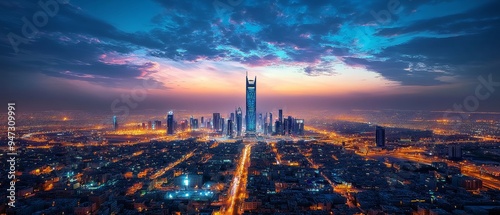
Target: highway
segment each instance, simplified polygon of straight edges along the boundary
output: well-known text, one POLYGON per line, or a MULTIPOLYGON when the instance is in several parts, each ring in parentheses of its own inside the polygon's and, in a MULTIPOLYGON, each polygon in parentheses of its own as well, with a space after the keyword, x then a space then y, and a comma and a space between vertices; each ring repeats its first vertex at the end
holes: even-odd
POLYGON ((241 211, 241 206, 244 201, 246 197, 246 188, 248 173, 248 168, 250 165, 250 161, 251 149, 254 144, 253 142, 251 143, 246 143, 241 153, 241 156, 231 185, 229 191, 229 195, 228 193, 229 198, 227 201, 227 206, 224 213, 230 215, 237 214, 241 214, 242 210, 241 211))

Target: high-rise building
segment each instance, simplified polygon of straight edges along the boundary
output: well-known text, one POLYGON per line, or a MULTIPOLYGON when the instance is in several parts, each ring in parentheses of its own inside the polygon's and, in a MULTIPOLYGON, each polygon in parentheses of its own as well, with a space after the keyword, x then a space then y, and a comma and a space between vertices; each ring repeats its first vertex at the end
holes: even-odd
POLYGON ((293 116, 288 116, 288 124, 286 128, 286 133, 288 134, 292 134, 292 130, 294 129, 294 125, 295 121, 292 117, 293 116))
POLYGON ((173 135, 175 130, 174 129, 174 115, 173 111, 169 111, 167 117, 167 134, 169 135, 173 135))
POLYGON ((272 113, 269 113, 269 119, 270 117, 269 123, 268 134, 272 134, 273 132, 273 117, 272 113))
POLYGON ((379 147, 384 147, 385 145, 385 128, 384 128, 380 126, 376 126, 376 146, 379 147))
POLYGON ((288 129, 290 126, 290 120, 289 122, 288 118, 284 118, 286 119, 283 119, 283 132, 281 133, 282 135, 289 134, 291 133, 288 133, 288 129))
POLYGON ((275 128, 277 133, 281 135, 283 134, 283 129, 284 131, 283 126, 284 126, 283 117, 283 110, 281 109, 279 109, 278 118, 279 123, 279 127, 277 127, 275 128))
POLYGON ((242 128, 242 111, 240 106, 236 111, 236 130, 237 136, 241 136, 242 128))
POLYGON ((194 130, 199 129, 199 123, 198 119, 194 119, 193 122, 193 129, 196 129, 194 130))
POLYGON ((246 81, 246 133, 251 135, 256 133, 256 76, 254 80, 249 80, 248 78, 248 74, 247 72, 246 81))
POLYGON ((117 118, 116 116, 113 116, 113 129, 116 130, 118 129, 118 125, 117 118))
POLYGON ((182 119, 179 123, 179 127, 181 131, 186 131, 188 127, 188 120, 184 119, 183 121, 182 119))
POLYGON ((222 130, 221 125, 221 121, 220 123, 221 117, 220 113, 213 113, 213 130, 216 132, 218 132, 222 130))
POLYGON ((295 122, 296 122, 295 125, 296 123, 295 130, 295 134, 299 135, 303 135, 304 133, 304 120, 302 119, 296 119, 295 122))
POLYGON ((461 146, 459 145, 452 145, 448 146, 448 158, 451 159, 456 160, 460 160, 462 157, 462 153, 461 146))
POLYGON ((226 131, 225 120, 224 118, 220 118, 219 122, 220 128, 220 129, 219 133, 223 135, 225 132, 226 131))
POLYGON ((260 132, 262 132, 262 129, 263 125, 262 127, 263 121, 263 114, 261 113, 260 112, 258 117, 257 124, 257 130, 260 132))
POLYGON ((152 125, 152 129, 154 130, 162 128, 161 127, 161 121, 157 120, 156 119, 152 125))
POLYGON ((205 123, 203 115, 201 118, 201 127, 205 127, 204 123, 205 125, 205 123))
POLYGON ((233 135, 233 122, 230 118, 230 120, 228 120, 227 127, 227 135, 228 137, 232 137, 233 135))

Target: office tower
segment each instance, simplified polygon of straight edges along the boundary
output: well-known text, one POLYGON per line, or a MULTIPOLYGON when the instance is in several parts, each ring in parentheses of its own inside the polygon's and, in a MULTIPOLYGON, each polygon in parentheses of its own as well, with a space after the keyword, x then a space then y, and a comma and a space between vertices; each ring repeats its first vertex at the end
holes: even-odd
POLYGON ((232 137, 233 135, 233 122, 232 120, 228 120, 227 127, 227 135, 228 137, 232 137))
POLYGON ((167 134, 169 135, 173 135, 174 133, 174 115, 173 111, 169 111, 168 113, 167 120, 167 134))
POLYGON ((188 127, 188 120, 181 120, 179 124, 179 127, 181 131, 185 131, 188 127))
POLYGON ((247 72, 246 81, 246 129, 246 133, 251 135, 256 133, 256 76, 254 80, 249 80, 248 78, 248 74, 247 72))
POLYGON ((118 125, 117 118, 116 116, 113 116, 113 129, 116 130, 118 129, 118 125))
POLYGON ((280 123, 277 119, 277 121, 275 121, 275 134, 277 135, 281 135, 281 134, 278 128, 280 127, 280 123))
POLYGON ((194 118, 192 114, 190 117, 189 125, 191 130, 194 130, 194 118))
POLYGON ((283 123, 283 110, 281 109, 279 109, 279 116, 278 114, 279 120, 279 127, 277 127, 275 128, 277 133, 282 134, 283 134, 283 128, 284 124, 283 123))
POLYGON ((376 126, 376 146, 379 147, 384 147, 385 145, 385 128, 384 128, 380 126, 376 126))
POLYGON ((289 121, 288 118, 284 118, 283 122, 282 131, 282 135, 286 135, 288 130, 289 125, 289 121))
POLYGON ((199 129, 199 124, 198 121, 199 123, 198 119, 194 119, 193 122, 193 129, 199 129))
POLYGON ((205 127, 205 123, 204 118, 202 115, 200 123, 201 121, 200 125, 201 123, 201 127, 205 127))
POLYGON ((257 129, 260 133, 262 131, 261 128, 262 130, 263 117, 262 113, 259 113, 259 115, 257 123, 257 129))
POLYGON ((269 126, 268 130, 269 128, 268 133, 271 134, 272 134, 273 130, 272 127, 273 129, 273 117, 272 113, 269 113, 269 126))
POLYGON ((220 126, 221 125, 220 121, 221 117, 220 113, 213 113, 213 130, 216 132, 220 132, 218 131, 222 130, 220 126))
POLYGON ((458 160, 462 158, 462 153, 461 146, 459 145, 451 145, 449 146, 448 147, 448 158, 451 159, 458 160))
POLYGON ((236 130, 237 136, 241 136, 242 128, 242 111, 240 106, 236 111, 236 130))
POLYGON ((146 129, 146 125, 143 121, 142 125, 142 129, 146 129))
POLYGON ((286 128, 286 133, 290 135, 291 134, 292 134, 293 127, 294 125, 294 121, 292 117, 290 116, 288 116, 288 124, 286 128))
POLYGON ((155 130, 160 128, 161 126, 161 121, 157 120, 155 120, 152 124, 152 129, 155 130))
POLYGON ((297 119, 295 120, 296 122, 296 129, 295 133, 298 135, 303 135, 304 133, 304 120, 302 119, 297 119))
POLYGON ((263 128, 264 134, 265 135, 269 134, 268 133, 268 124, 267 120, 264 124, 263 128))
POLYGON ((224 134, 224 133, 226 129, 225 124, 225 120, 224 118, 220 118, 219 122, 220 128, 220 132, 218 133, 224 134))
POLYGON ((230 121, 231 119, 234 124, 235 118, 235 113, 230 113, 230 121))

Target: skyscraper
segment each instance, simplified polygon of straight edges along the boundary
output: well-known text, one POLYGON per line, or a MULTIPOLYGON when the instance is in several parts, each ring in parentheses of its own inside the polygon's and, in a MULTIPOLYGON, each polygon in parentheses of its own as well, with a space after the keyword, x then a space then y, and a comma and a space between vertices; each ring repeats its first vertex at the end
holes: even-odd
POLYGON ((242 111, 240 106, 236 111, 236 128, 237 136, 241 136, 242 126, 242 111))
POLYGON ((284 124, 283 119, 283 110, 281 109, 279 109, 278 118, 279 124, 275 127, 276 133, 282 135, 283 133, 283 128, 284 124))
POLYGON ((116 116, 113 116, 113 129, 116 130, 118 129, 118 125, 117 118, 116 116))
POLYGON ((168 113, 167 120, 167 134, 169 135, 173 135, 174 133, 174 115, 173 111, 169 111, 168 113))
POLYGON ((247 134, 255 134, 256 130, 256 76, 254 80, 249 80, 248 78, 248 74, 247 72, 246 81, 246 130, 247 134))
POLYGON ((267 128, 268 130, 268 134, 272 134, 273 132, 273 117, 272 113, 269 113, 269 119, 270 117, 269 123, 269 127, 267 128))
POLYGON ((385 145, 385 128, 384 128, 380 126, 376 126, 376 146, 379 147, 384 147, 385 145))
POLYGON ((229 137, 233 137, 233 122, 230 118, 230 120, 228 120, 227 127, 227 136, 229 137))
POLYGON ((221 117, 220 113, 213 113, 213 128, 215 132, 218 132, 223 129, 221 127, 221 121, 220 123, 221 117))

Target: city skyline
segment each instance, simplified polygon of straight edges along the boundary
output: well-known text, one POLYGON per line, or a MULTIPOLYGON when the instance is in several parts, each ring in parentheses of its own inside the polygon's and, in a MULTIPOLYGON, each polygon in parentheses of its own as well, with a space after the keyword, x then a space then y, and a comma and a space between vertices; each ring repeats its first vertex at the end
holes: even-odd
MULTIPOLYGON (((146 1, 136 8, 131 1, 96 3, 76 0, 66 4, 59 4, 57 10, 50 14, 46 25, 36 26, 36 33, 25 44, 23 29, 31 30, 22 18, 31 18, 45 7, 23 0, 15 4, 7 2, 2 3, 3 42, 0 48, 0 61, 3 66, 2 100, 17 100, 27 110, 56 110, 74 109, 94 111, 109 108, 114 100, 133 93, 133 89, 144 87, 143 79, 149 79, 146 97, 138 106, 138 111, 171 105, 173 109, 196 109, 197 104, 203 103, 211 109, 233 108, 246 91, 237 87, 245 71, 260 77, 259 88, 262 93, 257 102, 267 109, 292 106, 296 109, 306 109, 313 105, 316 109, 354 109, 369 106, 375 108, 439 110, 449 109, 475 93, 476 85, 484 83, 479 78, 498 85, 498 43, 496 39, 499 30, 497 10, 500 6, 497 1, 446 1, 442 2, 422 1, 382 1, 373 3, 353 1, 314 3, 303 1, 288 3, 263 2, 259 4, 243 1, 221 8, 211 3, 146 1), (125 14, 135 10, 138 17, 131 20, 125 14), (108 13, 115 8, 121 13, 108 13), (260 11, 268 12, 259 16, 260 11)), ((487 101, 482 101, 477 111, 496 111, 500 101, 498 93, 492 92, 487 101)))

